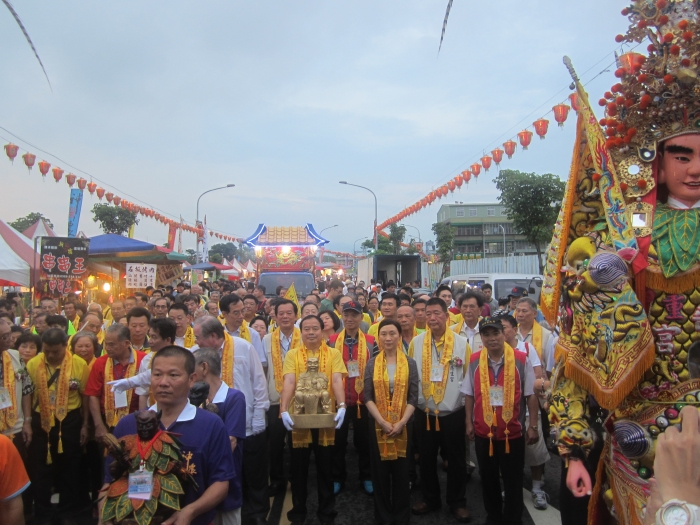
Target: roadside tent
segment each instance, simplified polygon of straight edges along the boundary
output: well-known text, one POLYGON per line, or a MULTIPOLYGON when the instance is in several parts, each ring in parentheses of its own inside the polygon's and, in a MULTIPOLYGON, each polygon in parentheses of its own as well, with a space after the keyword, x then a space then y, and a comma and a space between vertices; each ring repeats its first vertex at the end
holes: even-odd
POLYGON ((0 237, 0 286, 18 286, 31 287, 30 276, 30 266, 18 255, 12 250, 4 238, 0 237))
POLYGON ((177 264, 187 260, 187 255, 178 253, 158 245, 114 234, 104 234, 90 238, 89 256, 91 260, 109 262, 118 262, 122 263, 129 262, 169 264, 177 264))
POLYGON ((49 225, 46 220, 42 218, 37 221, 32 225, 23 231, 22 234, 29 238, 33 240, 37 237, 56 237, 57 235, 49 225))
MULTIPOLYGON (((26 274, 22 286, 30 286, 30 268, 37 268, 35 271, 35 282, 38 281, 39 274, 38 269, 40 262, 40 256, 34 249, 32 241, 15 229, 0 219, 0 237, 7 248, 0 247, 3 252, 11 252, 16 256, 26 263, 26 274)), ((10 262, 13 258, 7 254, 3 253, 3 256, 8 255, 7 263, 11 266, 7 267, 17 269, 17 264, 10 262)))

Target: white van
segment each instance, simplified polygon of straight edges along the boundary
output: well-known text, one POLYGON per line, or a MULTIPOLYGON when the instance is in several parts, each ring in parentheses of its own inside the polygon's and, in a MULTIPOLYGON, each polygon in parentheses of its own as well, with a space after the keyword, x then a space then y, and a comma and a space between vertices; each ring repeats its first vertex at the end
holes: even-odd
POLYGON ((445 284, 451 287, 454 296, 465 291, 467 287, 474 288, 480 288, 485 284, 490 284, 493 288, 492 298, 497 299, 507 297, 514 287, 519 286, 528 290, 528 296, 539 303, 539 299, 543 280, 543 275, 498 273, 492 274, 462 274, 449 276, 442 281, 441 285, 445 284))

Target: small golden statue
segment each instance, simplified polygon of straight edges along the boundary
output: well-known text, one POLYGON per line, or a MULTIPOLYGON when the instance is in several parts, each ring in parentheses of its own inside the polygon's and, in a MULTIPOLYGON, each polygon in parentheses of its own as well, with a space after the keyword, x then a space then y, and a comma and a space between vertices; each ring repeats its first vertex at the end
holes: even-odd
POLYGON ((319 371, 319 358, 308 358, 307 363, 307 371, 298 376, 293 403, 293 411, 291 415, 295 425, 295 429, 308 428, 327 428, 335 426, 329 387, 329 378, 323 373, 319 371))

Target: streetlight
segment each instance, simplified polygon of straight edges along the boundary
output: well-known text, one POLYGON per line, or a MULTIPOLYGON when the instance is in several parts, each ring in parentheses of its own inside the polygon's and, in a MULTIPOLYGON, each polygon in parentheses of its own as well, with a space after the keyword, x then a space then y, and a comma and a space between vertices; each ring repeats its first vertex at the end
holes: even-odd
POLYGON ((340 185, 341 184, 352 186, 364 189, 370 192, 374 196, 375 206, 375 216, 373 234, 374 232, 374 246, 375 252, 378 251, 378 246, 377 223, 377 198, 375 193, 370 189, 366 187, 350 183, 346 181, 339 181, 340 185))
POLYGON ((334 225, 327 227, 323 229, 319 232, 319 235, 323 233, 323 231, 333 228, 337 227, 339 225, 335 224, 337 225, 334 225))
POLYGON ((403 223, 403 226, 410 227, 414 229, 418 232, 418 241, 422 243, 421 236, 419 229, 417 227, 413 226, 403 223))
POLYGON ((504 252, 504 259, 506 256, 506 234, 505 229, 502 224, 497 224, 498 227, 502 230, 503 234, 504 252))
POLYGON ((367 239, 369 238, 365 236, 365 237, 355 240, 353 246, 353 254, 356 255, 356 243, 362 240, 367 239))
MULTIPOLYGON (((197 226, 199 229, 199 202, 202 197, 206 194, 218 190, 220 190, 234 187, 236 184, 228 184, 225 186, 219 187, 208 190, 204 192, 199 196, 197 200, 196 213, 196 220, 197 226)), ((199 240, 197 243, 197 262, 200 262, 199 247, 199 240)))

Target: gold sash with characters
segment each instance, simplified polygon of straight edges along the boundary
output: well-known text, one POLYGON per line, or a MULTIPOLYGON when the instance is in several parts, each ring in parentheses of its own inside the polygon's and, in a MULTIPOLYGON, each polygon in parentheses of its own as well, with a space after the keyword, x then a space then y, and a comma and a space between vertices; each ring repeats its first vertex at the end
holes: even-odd
MULTIPOLYGON (((67 414, 67 410, 70 382, 70 378, 72 373, 73 355, 69 352, 65 352, 65 356, 60 366, 60 370, 55 391, 55 402, 52 404, 49 393, 47 370, 45 358, 45 354, 41 353, 38 357, 40 360, 37 370, 37 383, 41 424, 42 430, 49 434, 50 430, 55 424, 54 417, 59 423, 59 437, 57 450, 59 454, 63 453, 62 440, 62 430, 60 426, 67 414)), ((47 464, 52 464, 52 459, 50 451, 50 446, 47 446, 47 464)))
MULTIPOLYGON (((392 424, 399 422, 403 416, 406 408, 409 373, 408 359, 403 352, 397 352, 393 396, 390 392, 390 385, 385 355, 382 350, 375 359, 375 367, 373 373, 373 383, 375 395, 375 403, 379 412, 383 419, 392 424)), ((407 439, 407 432, 405 426, 399 436, 389 438, 379 424, 375 421, 375 429, 381 460, 393 460, 399 457, 406 457, 407 439)))
MULTIPOLYGON (((273 331, 271 338, 271 350, 272 364, 274 373, 275 385, 277 392, 281 394, 283 387, 284 380, 283 375, 283 364, 281 344, 281 332, 279 328, 273 331)), ((301 336, 299 328, 294 327, 292 338, 288 351, 299 346, 301 341, 301 336)))
MULTIPOLYGON (((423 393, 426 403, 426 414, 429 415, 429 410, 427 406, 430 397, 432 397, 436 407, 435 413, 436 419, 436 431, 440 431, 438 418, 439 412, 438 405, 444 399, 451 360, 454 349, 454 341, 455 334, 447 328, 442 338, 443 344, 443 350, 440 358, 440 362, 443 366, 443 374, 441 382, 431 381, 432 359, 432 351, 433 337, 430 329, 426 328, 423 344, 422 353, 422 387, 423 393)), ((429 417, 426 420, 426 429, 430 430, 429 417)), ((439 346, 436 341, 436 347, 439 346)))
POLYGON ((11 406, 0 410, 0 432, 3 432, 13 427, 17 420, 16 379, 11 357, 8 351, 2 352, 3 380, 3 386, 7 391, 11 401, 11 406))
POLYGON ((196 344, 194 332, 193 328, 190 326, 188 326, 186 332, 184 336, 184 343, 183 343, 185 348, 188 349, 192 348, 196 344))
POLYGON ((222 379, 230 388, 234 388, 234 365, 235 351, 233 337, 224 330, 224 344, 222 352, 222 359, 221 363, 222 367, 222 379))
MULTIPOLYGON (((514 411, 515 379, 515 356, 513 348, 504 342, 505 347, 504 354, 504 371, 503 388, 504 390, 502 412, 502 418, 505 424, 505 432, 506 439, 505 450, 506 454, 510 452, 508 437, 509 433, 508 424, 512 419, 514 411)), ((490 381, 488 358, 488 352, 483 348, 479 357, 480 391, 481 389, 482 407, 484 421, 489 427, 489 432, 488 436, 490 441, 489 451, 489 455, 493 457, 493 445, 492 440, 493 436, 492 427, 497 425, 497 419, 496 408, 491 406, 490 391, 491 386, 490 381)))

